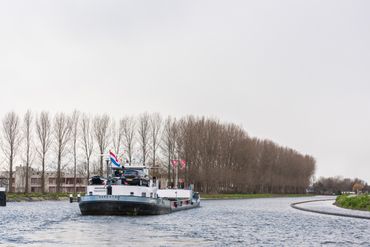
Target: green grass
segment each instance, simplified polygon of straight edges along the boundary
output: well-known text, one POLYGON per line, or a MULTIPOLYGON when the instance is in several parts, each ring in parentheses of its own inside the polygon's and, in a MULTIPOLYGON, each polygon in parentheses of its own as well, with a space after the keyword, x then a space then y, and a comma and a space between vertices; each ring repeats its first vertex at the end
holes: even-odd
POLYGON ((201 192, 201 198, 204 199, 246 199, 261 198, 265 198, 284 197, 294 197, 313 196, 309 194, 202 194, 201 192))
POLYGON ((336 205, 341 207, 346 208, 353 209, 370 211, 370 197, 368 194, 364 194, 362 195, 352 196, 344 195, 338 196, 336 199, 336 205))
POLYGON ((28 194, 22 193, 7 193, 7 201, 23 201, 42 200, 59 200, 68 198, 71 193, 26 193, 28 194))

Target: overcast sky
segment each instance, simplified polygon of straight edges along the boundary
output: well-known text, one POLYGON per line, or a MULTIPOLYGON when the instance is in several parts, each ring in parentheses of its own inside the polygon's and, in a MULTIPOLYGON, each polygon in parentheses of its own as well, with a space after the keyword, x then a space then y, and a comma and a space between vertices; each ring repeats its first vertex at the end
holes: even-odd
POLYGON ((187 114, 211 116, 221 120, 242 125, 251 136, 270 139, 280 144, 314 156, 317 160, 317 176, 331 176, 338 175, 363 178, 370 182, 370 1, 298 1, 265 1, 261 0, 249 1, 188 1, 138 1, 74 1, 27 1, 0 1, 0 117, 12 110, 22 114, 28 109, 35 111, 46 110, 51 112, 79 110, 92 113, 108 113, 118 118, 126 114, 135 114, 147 111, 180 117, 187 114))

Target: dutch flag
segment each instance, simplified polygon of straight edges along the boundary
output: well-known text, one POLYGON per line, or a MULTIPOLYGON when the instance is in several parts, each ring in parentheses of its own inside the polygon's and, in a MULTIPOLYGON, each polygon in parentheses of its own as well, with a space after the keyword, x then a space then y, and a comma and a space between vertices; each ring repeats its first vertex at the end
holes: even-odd
POLYGON ((116 155, 111 151, 109 151, 110 157, 110 158, 112 165, 116 166, 117 167, 121 167, 121 166, 118 160, 116 155))

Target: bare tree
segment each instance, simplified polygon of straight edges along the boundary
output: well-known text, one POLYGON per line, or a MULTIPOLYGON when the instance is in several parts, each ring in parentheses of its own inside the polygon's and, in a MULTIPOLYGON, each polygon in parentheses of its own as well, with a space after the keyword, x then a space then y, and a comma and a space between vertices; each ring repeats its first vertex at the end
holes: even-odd
POLYGON ((105 115, 95 117, 94 122, 94 132, 97 143, 99 148, 100 154, 100 167, 99 172, 100 176, 103 176, 103 156, 106 151, 107 148, 109 143, 109 130, 110 120, 109 116, 105 114, 105 115))
POLYGON ((41 160, 42 169, 41 178, 41 192, 45 194, 45 163, 46 155, 50 148, 52 142, 51 135, 51 122, 50 118, 49 113, 45 112, 41 112, 40 116, 36 119, 36 128, 37 138, 39 142, 39 144, 36 149, 39 156, 41 160))
POLYGON ((29 193, 29 171, 32 161, 33 154, 32 143, 33 138, 32 131, 32 125, 33 119, 32 114, 30 110, 28 110, 25 115, 24 117, 23 124, 23 136, 25 143, 25 148, 24 161, 26 166, 25 177, 25 188, 24 193, 29 193))
POLYGON ((131 165, 133 156, 133 152, 135 143, 134 144, 135 138, 135 121, 133 117, 125 117, 120 120, 120 129, 122 130, 123 136, 123 142, 125 150, 125 151, 127 154, 129 164, 131 165))
POLYGON ((174 120, 170 117, 168 117, 165 121, 162 138, 163 138, 162 142, 162 146, 161 146, 165 156, 167 159, 167 175, 168 183, 170 184, 175 181, 174 180, 174 173, 171 168, 171 160, 175 158, 176 136, 177 138, 176 131, 176 120, 174 120))
POLYGON ((114 152, 115 152, 118 157, 121 151, 122 151, 121 149, 123 138, 123 133, 121 124, 118 124, 118 126, 116 126, 116 122, 112 120, 111 128, 112 130, 112 139, 114 152))
POLYGON ((62 160, 65 154, 66 149, 67 145, 71 138, 71 120, 68 116, 63 113, 60 113, 55 116, 54 121, 54 125, 53 132, 55 140, 55 150, 57 158, 57 170, 56 187, 56 191, 57 193, 61 192, 61 172, 62 160))
POLYGON ((91 157, 94 147, 94 133, 92 129, 90 116, 89 117, 84 114, 82 117, 80 124, 81 134, 81 141, 86 161, 87 179, 91 178, 90 177, 90 161, 91 157))
POLYGON ((153 171, 157 177, 158 170, 160 170, 156 167, 157 153, 158 149, 160 145, 160 138, 162 127, 162 118, 160 114, 156 113, 155 113, 150 116, 150 136, 151 140, 152 162, 152 167, 153 171))
MULTIPOLYGON (((138 138, 144 166, 148 164, 158 167, 158 157, 164 157, 168 162, 167 171, 158 169, 158 175, 163 178, 167 172, 169 184, 175 181, 175 174, 178 174, 178 178, 190 184, 194 184, 197 190, 208 193, 304 193, 307 187, 312 184, 316 161, 313 157, 299 153, 293 149, 280 146, 272 141, 249 137, 246 131, 239 126, 232 124, 226 124, 214 119, 190 116, 178 120, 168 117, 163 124, 160 115, 143 113, 136 121, 133 117, 125 117, 121 119, 118 126, 113 126, 113 145, 117 154, 123 144, 130 163, 132 162, 136 138, 138 138), (186 162, 178 162, 176 167, 171 165, 171 160, 182 160, 186 162), (162 149, 162 154, 157 153, 158 146, 162 149)), ((45 193, 45 162, 49 148, 55 139, 55 153, 58 160, 57 175, 57 191, 61 190, 60 184, 64 166, 69 162, 63 162, 67 156, 67 148, 71 147, 71 161, 73 155, 75 180, 74 185, 76 191, 76 170, 82 168, 90 178, 90 170, 103 176, 103 156, 109 145, 111 117, 104 115, 96 116, 94 120, 83 114, 80 120, 77 111, 70 117, 62 113, 56 115, 52 126, 48 112, 43 112, 35 117, 36 127, 36 150, 42 164, 41 185, 41 191, 45 193), (101 160, 91 161, 95 139, 98 144, 101 160), (78 166, 77 155, 79 148, 83 149, 86 167, 78 166), (67 145, 71 139, 71 145, 67 145)), ((13 192, 13 167, 19 145, 23 144, 25 151, 22 158, 26 166, 25 174, 26 180, 25 192, 29 191, 28 177, 32 160, 32 115, 29 110, 24 116, 22 125, 17 115, 12 111, 3 117, 1 145, 9 165, 9 190, 13 192), (25 141, 21 143, 22 136, 25 141)), ((368 185, 359 180, 355 180, 336 178, 321 179, 314 184, 315 190, 321 193, 331 193, 338 190, 351 190, 354 183, 362 183, 368 190, 368 185)))
POLYGON ((16 153, 20 144, 21 139, 19 121, 20 123, 19 116, 14 112, 8 112, 3 119, 3 130, 4 142, 3 149, 6 156, 7 156, 9 168, 9 192, 13 192, 13 166, 16 153))
POLYGON ((149 151, 149 142, 150 134, 149 136, 150 126, 149 115, 148 113, 144 113, 140 115, 138 119, 138 130, 139 142, 142 155, 142 162, 145 167, 146 163, 146 162, 149 151))
POLYGON ((75 110, 72 115, 71 122, 71 136, 72 140, 73 158, 74 166, 73 170, 74 178, 74 193, 77 193, 76 187, 77 181, 77 162, 78 142, 79 127, 78 129, 79 124, 79 120, 80 114, 79 112, 75 110))

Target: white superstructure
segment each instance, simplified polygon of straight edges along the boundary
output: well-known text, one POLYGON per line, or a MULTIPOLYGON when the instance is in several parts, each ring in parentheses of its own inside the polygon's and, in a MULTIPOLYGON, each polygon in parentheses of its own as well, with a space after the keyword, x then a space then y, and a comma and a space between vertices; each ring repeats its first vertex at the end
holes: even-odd
POLYGON ((178 189, 161 189, 157 191, 158 196, 161 198, 168 198, 189 199, 192 197, 192 190, 178 189))
MULTIPOLYGON (((142 186, 120 185, 112 185, 112 195, 133 196, 156 198, 157 196, 157 187, 149 186, 150 187, 142 186)), ((105 185, 91 185, 87 187, 87 195, 107 195, 107 186, 105 185)))
MULTIPOLYGON (((150 187, 142 186, 120 185, 112 185, 112 195, 132 196, 136 196, 152 198, 162 198, 185 199, 190 199, 193 195, 192 190, 180 189, 158 189, 157 186, 148 186, 150 187)), ((87 195, 98 195, 102 196, 107 195, 107 185, 89 185, 87 188, 87 195)))

